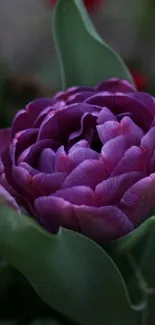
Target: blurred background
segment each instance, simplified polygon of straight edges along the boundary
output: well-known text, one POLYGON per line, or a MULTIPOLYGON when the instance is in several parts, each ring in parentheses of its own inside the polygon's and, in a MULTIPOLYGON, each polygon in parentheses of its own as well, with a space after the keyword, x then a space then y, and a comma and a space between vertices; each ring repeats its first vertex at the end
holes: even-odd
MULTIPOLYGON (((24 106, 27 102, 32 100, 37 97, 47 96, 50 97, 60 88, 60 77, 58 63, 52 39, 51 28, 51 14, 56 0, 0 0, 0 106, 0 127, 9 126, 16 111, 24 106)), ((155 16, 155 0, 85 0, 85 5, 100 35, 122 56, 129 68, 133 76, 138 89, 141 91, 146 91, 155 95, 155 42, 154 38, 155 16)))

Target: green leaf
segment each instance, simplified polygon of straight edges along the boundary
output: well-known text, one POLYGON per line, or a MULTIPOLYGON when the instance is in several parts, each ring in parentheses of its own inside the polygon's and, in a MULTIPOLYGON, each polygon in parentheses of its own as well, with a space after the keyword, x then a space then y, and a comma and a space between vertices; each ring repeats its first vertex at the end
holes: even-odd
POLYGON ((139 283, 141 288, 145 294, 155 294, 155 236, 155 216, 152 216, 141 224, 141 225, 130 234, 116 241, 114 245, 113 254, 116 256, 120 254, 128 254, 132 259, 131 263, 133 267, 135 266, 135 272, 137 272, 137 278, 139 278, 139 283))
POLYGON ((126 79, 133 83, 133 80, 128 69, 118 54, 113 51, 100 37, 93 26, 81 0, 59 0, 56 6, 53 19, 53 26, 55 42, 60 62, 62 82, 64 88, 76 85, 86 85, 93 86, 105 79, 113 77, 118 77, 122 79, 126 79))
POLYGON ((155 217, 153 216, 152 216, 141 224, 141 225, 132 232, 121 238, 115 241, 114 241, 112 245, 114 249, 113 250, 115 254, 119 253, 123 254, 129 251, 135 247, 138 243, 140 241, 144 240, 145 237, 149 235, 148 234, 154 225, 155 221, 155 217))
POLYGON ((7 207, 1 206, 0 217, 0 254, 26 277, 41 298, 55 310, 69 319, 79 325, 88 325, 101 324, 112 325, 116 324, 123 325, 136 325, 140 315, 130 304, 129 299, 124 282, 116 266, 104 250, 92 241, 74 232, 63 229, 56 235, 51 235, 46 232, 29 217, 17 214, 12 210, 7 207))

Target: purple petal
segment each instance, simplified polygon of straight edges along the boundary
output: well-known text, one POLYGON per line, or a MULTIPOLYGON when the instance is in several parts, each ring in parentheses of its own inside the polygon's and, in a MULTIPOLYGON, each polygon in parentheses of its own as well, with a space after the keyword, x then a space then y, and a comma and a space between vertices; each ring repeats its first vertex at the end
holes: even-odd
POLYGON ((55 158, 55 168, 57 172, 63 172, 68 173, 72 170, 73 166, 72 162, 68 155, 66 153, 64 149, 64 146, 60 146, 62 147, 59 147, 56 153, 55 158))
POLYGON ((102 82, 94 88, 98 91, 108 91, 113 93, 118 92, 126 93, 127 92, 132 92, 130 91, 136 92, 135 86, 134 88, 129 82, 125 80, 121 80, 117 78, 112 78, 102 82))
POLYGON ((103 124, 96 127, 97 129, 98 135, 103 145, 104 144, 107 142, 107 141, 112 139, 113 138, 120 136, 122 133, 121 125, 116 121, 108 121, 103 124))
POLYGON ((141 102, 140 101, 129 94, 119 93, 113 94, 106 92, 102 92, 104 93, 99 93, 93 96, 85 102, 91 105, 97 105, 103 107, 105 106, 112 110, 112 112, 116 115, 121 114, 119 113, 124 113, 124 109, 127 112, 132 114, 132 118, 136 124, 143 128, 146 132, 150 127, 151 125, 153 120, 154 114, 153 110, 146 106, 141 102))
POLYGON ((75 94, 75 95, 81 93, 86 92, 93 91, 93 88, 89 87, 82 87, 84 86, 78 87, 79 86, 76 86, 68 88, 65 92, 61 91, 57 92, 57 93, 54 98, 55 99, 60 100, 64 100, 64 101, 68 100, 71 96, 75 94))
POLYGON ((39 170, 36 169, 32 167, 28 164, 25 162, 21 162, 23 163, 20 163, 19 167, 25 168, 29 173, 32 177, 40 172, 39 171, 39 170))
POLYGON ((32 187, 32 178, 28 171, 24 168, 15 166, 13 166, 12 171, 14 179, 20 190, 20 194, 26 196, 28 196, 30 198, 35 198, 37 194, 32 187))
POLYGON ((101 156, 103 161, 107 168, 110 174, 113 170, 124 155, 124 154, 128 148, 132 145, 132 141, 134 144, 134 138, 131 136, 119 136, 117 137, 112 139, 105 143, 106 144, 102 147, 101 156))
POLYGON ((18 212, 20 212, 19 206, 18 205, 16 201, 15 200, 5 188, 1 185, 0 186, 0 203, 3 203, 3 201, 5 202, 11 207, 18 212))
POLYGON ((123 118, 120 122, 120 123, 122 130, 122 134, 126 135, 129 134, 134 135, 137 139, 139 143, 140 141, 144 135, 144 133, 142 129, 134 123, 130 117, 127 116, 123 118))
POLYGON ((102 243, 107 240, 113 240, 125 235, 129 232, 133 230, 133 226, 131 222, 130 222, 125 214, 115 206, 108 206, 100 208, 95 207, 79 206, 74 206, 74 213, 78 219, 80 230, 83 234, 89 237, 98 242, 102 243))
POLYGON ((92 91, 87 91, 79 93, 74 94, 69 96, 68 100, 66 102, 67 106, 68 105, 75 103, 79 103, 83 102, 88 98, 92 96, 95 92, 96 91, 90 90, 92 91))
MULTIPOLYGON (((14 138, 12 140, 10 147, 10 153, 12 160, 13 163, 15 164, 15 163, 18 158, 22 153, 23 152, 34 143, 35 143, 37 138, 38 132, 38 130, 36 129, 28 129, 21 131, 15 134, 14 138)), ((20 158, 18 162, 19 164, 20 162, 20 158)))
POLYGON ((63 198, 64 200, 68 201, 73 204, 81 205, 85 204, 90 206, 94 204, 94 193, 89 187, 83 186, 74 186, 70 188, 61 189, 59 190, 54 193, 54 196, 63 198))
POLYGON ((143 173, 139 172, 130 172, 125 174, 114 177, 111 177, 98 184, 95 190, 95 201, 97 206, 110 205, 110 204, 114 205, 115 204, 119 201, 126 190, 143 177, 143 173))
POLYGON ((107 107, 103 107, 99 114, 97 121, 98 124, 103 124, 108 121, 116 121, 116 117, 114 115, 107 107))
POLYGON ((94 189, 97 184, 107 177, 107 171, 104 165, 101 161, 90 159, 91 160, 86 160, 76 167, 66 178, 62 186, 62 188, 72 187, 73 186, 84 185, 94 189))
POLYGON ((135 171, 146 173, 147 169, 147 165, 146 156, 144 152, 139 148, 135 146, 132 146, 132 147, 128 149, 124 155, 124 156, 117 165, 111 174, 111 176, 116 176, 121 174, 130 172, 135 171))
POLYGON ((141 141, 141 145, 140 146, 143 151, 147 154, 148 158, 148 160, 150 160, 154 150, 155 150, 155 127, 154 127, 150 129, 145 135, 142 139, 141 141))
POLYGON ((80 126, 80 121, 82 114, 82 107, 83 105, 83 109, 88 106, 90 105, 82 104, 74 104, 57 111, 56 111, 54 115, 50 113, 47 116, 44 120, 40 128, 39 134, 38 137, 38 141, 45 139, 51 138, 57 140, 61 142, 67 138, 68 134, 72 132, 74 130, 79 128, 80 126))
POLYGON ((52 104, 52 100, 42 98, 34 101, 28 104, 24 110, 20 110, 16 115, 14 119, 11 133, 12 139, 16 133, 22 130, 24 130, 32 127, 36 119, 43 109, 44 109, 48 106, 51 106, 52 104))
POLYGON ((155 104, 154 100, 152 96, 144 92, 133 92, 128 95, 135 99, 137 99, 135 100, 140 102, 138 103, 142 103, 145 107, 151 114, 154 118, 155 112, 155 104))
POLYGON ((5 129, 0 129, 0 151, 4 149, 5 147, 9 145, 10 141, 11 129, 9 128, 5 129))
POLYGON ((64 181, 67 175, 66 173, 62 173, 58 172, 53 174, 48 174, 40 173, 36 175, 32 178, 32 185, 37 191, 38 189, 39 195, 37 196, 44 195, 50 195, 59 189, 64 181))
POLYGON ((95 128, 96 122, 97 117, 94 111, 92 114, 88 113, 84 113, 84 114, 81 119, 81 127, 77 130, 73 132, 69 135, 69 143, 71 140, 75 140, 75 139, 80 137, 82 134, 86 134, 89 130, 89 129, 93 129, 94 126, 95 128))
POLYGON ((90 159, 96 159, 96 161, 99 157, 99 153, 96 152, 89 148, 79 148, 72 150, 70 154, 69 152, 68 158, 71 160, 73 168, 74 168, 84 161, 90 159))
POLYGON ((47 173, 54 173, 55 171, 55 153, 52 149, 48 148, 45 148, 41 153, 38 160, 37 164, 37 168, 40 172, 47 173))
POLYGON ((35 200, 34 204, 36 211, 38 215, 39 222, 49 231, 55 233, 57 232, 60 226, 68 228, 74 230, 78 230, 78 226, 76 218, 74 217, 72 204, 68 202, 61 198, 50 196, 46 197, 41 197, 35 200))
POLYGON ((70 148, 69 153, 70 153, 75 150, 75 149, 83 147, 81 148, 89 148, 89 143, 85 140, 81 140, 77 142, 70 148))
MULTIPOLYGON (((43 140, 33 144, 30 148, 28 148, 24 158, 25 162, 26 162, 32 166, 32 167, 36 165, 34 164, 37 164, 38 158, 40 155, 41 151, 47 148, 50 148, 54 150, 57 149, 58 145, 57 143, 51 140, 43 140)), ((20 161, 21 163, 21 160, 20 161)))
POLYGON ((127 214, 128 218, 132 221, 134 225, 137 225, 145 219, 148 215, 148 214, 155 205, 155 174, 152 174, 148 177, 144 178, 140 180, 130 188, 126 191, 121 200, 120 204, 120 208, 127 214))

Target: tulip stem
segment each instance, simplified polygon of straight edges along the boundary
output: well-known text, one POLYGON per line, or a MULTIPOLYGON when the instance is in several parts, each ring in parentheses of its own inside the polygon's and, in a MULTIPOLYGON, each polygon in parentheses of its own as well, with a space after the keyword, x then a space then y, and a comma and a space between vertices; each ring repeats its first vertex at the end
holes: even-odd
MULTIPOLYGON (((147 325, 148 323, 149 310, 148 309, 148 303, 146 307, 147 308, 144 308, 142 312, 141 325, 147 325)), ((148 296, 146 296, 147 302, 148 300, 148 296)))

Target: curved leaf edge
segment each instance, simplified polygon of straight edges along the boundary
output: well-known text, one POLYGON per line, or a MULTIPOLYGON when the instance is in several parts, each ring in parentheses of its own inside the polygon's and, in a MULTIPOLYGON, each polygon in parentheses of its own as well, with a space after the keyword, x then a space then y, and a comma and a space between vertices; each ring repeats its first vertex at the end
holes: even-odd
MULTIPOLYGON (((36 221, 25 215, 16 213, 14 210, 5 205, 3 205, 2 207, 1 205, 1 210, 0 219, 1 217, 2 212, 6 214, 10 212, 11 212, 10 219, 9 217, 10 224, 12 221, 12 216, 17 220, 17 224, 19 222, 23 223, 24 221, 24 227, 31 228, 35 228, 36 231, 40 233, 41 236, 45 236, 49 240, 54 242, 55 241, 61 241, 64 236, 70 237, 68 236, 77 237, 79 241, 81 239, 89 244, 90 250, 92 246, 96 248, 95 249, 100 251, 100 254, 105 254, 106 257, 109 262, 115 270, 115 272, 117 272, 118 277, 120 280, 120 285, 125 294, 124 295, 126 298, 126 302, 128 306, 128 308, 134 311, 140 311, 144 310, 146 304, 142 304, 137 306, 132 304, 130 299, 126 285, 121 273, 112 259, 106 252, 103 248, 93 241, 94 240, 89 239, 81 234, 75 232, 64 228, 60 228, 59 232, 56 234, 51 234, 44 230, 36 221)), ((3 258, 12 266, 23 274, 27 279, 37 293, 38 294, 37 290, 33 285, 32 281, 30 281, 29 276, 27 276, 26 272, 23 272, 22 268, 15 262, 13 257, 12 254, 10 259, 10 254, 4 253, 5 251, 6 253, 5 247, 7 244, 5 243, 5 239, 4 237, 4 241, 2 237, 0 239, 0 253, 3 258), (4 252, 2 248, 2 247, 4 246, 4 252)), ((14 232, 16 231, 16 225, 14 225, 11 231, 14 232)))
MULTIPOLYGON (((126 74, 126 79, 136 88, 133 78, 128 68, 123 60, 120 55, 111 48, 107 43, 103 41, 99 34, 97 32, 90 19, 82 0, 70 0, 68 1, 72 1, 78 12, 82 23, 85 29, 85 30, 89 35, 91 37, 98 43, 106 48, 106 50, 112 54, 118 61, 118 62, 123 68, 126 74)), ((62 83, 62 89, 66 90, 66 85, 63 61, 59 47, 59 41, 57 38, 55 27, 55 22, 57 18, 57 11, 58 11, 61 4, 62 0, 58 0, 54 8, 52 15, 52 31, 53 39, 54 41, 57 54, 60 67, 60 71, 62 83)), ((117 77, 119 76, 115 76, 113 77, 117 77)), ((64 0, 67 1, 69 0, 64 0)))

